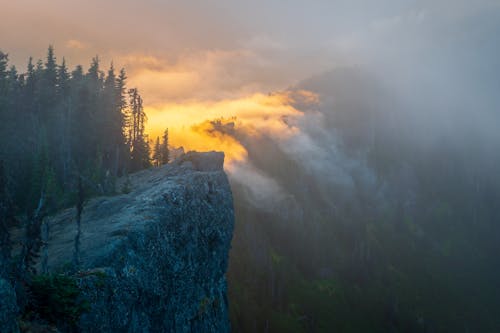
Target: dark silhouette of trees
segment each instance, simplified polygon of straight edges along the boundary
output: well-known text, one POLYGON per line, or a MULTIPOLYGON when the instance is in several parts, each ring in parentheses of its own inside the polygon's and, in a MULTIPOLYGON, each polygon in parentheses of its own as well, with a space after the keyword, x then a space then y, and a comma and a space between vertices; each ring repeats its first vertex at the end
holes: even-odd
POLYGON ((162 142, 160 146, 161 164, 167 164, 169 161, 170 156, 169 151, 169 146, 168 148, 169 142, 169 138, 168 127, 164 132, 162 139, 162 142))
POLYGON ((158 136, 155 143, 154 148, 152 159, 153 161, 153 165, 157 167, 168 163, 170 158, 169 154, 168 139, 168 129, 166 129, 162 137, 162 141, 160 143, 160 139, 158 136))
POLYGON ((144 112, 143 101, 137 89, 133 88, 128 91, 129 97, 129 105, 130 111, 128 119, 128 141, 130 149, 131 160, 130 169, 133 172, 151 166, 150 155, 148 141, 145 131, 146 116, 144 112))
POLYGON ((115 192, 115 179, 127 173, 150 166, 148 139, 145 130, 146 117, 143 106, 143 101, 137 89, 127 89, 126 84, 127 77, 124 68, 117 75, 113 63, 105 73, 97 56, 93 58, 87 71, 79 64, 70 72, 64 58, 58 63, 53 47, 49 46, 46 59, 35 61, 29 58, 25 74, 20 72, 13 66, 9 66, 9 56, 0 51, 0 162, 0 245, 0 256, 10 256, 9 226, 15 222, 15 216, 22 216, 27 229, 19 267, 27 272, 33 268, 33 261, 40 247, 40 230, 45 216, 60 208, 72 206, 76 207, 78 220, 80 219, 84 199, 93 195, 115 192))
POLYGON ((11 268, 10 266, 11 262, 10 255, 11 257, 12 246, 10 238, 9 226, 15 222, 15 218, 13 214, 13 205, 7 185, 7 181, 4 168, 4 163, 0 159, 0 262, 5 263, 0 268, 0 277, 5 278, 10 275, 11 268))
POLYGON ((160 140, 158 136, 157 138, 154 147, 152 159, 153 161, 153 166, 157 167, 161 166, 162 159, 161 156, 161 149, 160 140))

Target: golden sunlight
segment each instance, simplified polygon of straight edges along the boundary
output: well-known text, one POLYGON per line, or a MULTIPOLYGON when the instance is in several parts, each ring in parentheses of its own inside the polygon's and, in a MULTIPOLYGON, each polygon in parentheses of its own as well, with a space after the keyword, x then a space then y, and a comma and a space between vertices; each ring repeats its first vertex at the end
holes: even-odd
POLYGON ((229 100, 213 101, 200 101, 166 104, 159 107, 146 107, 146 112, 148 116, 148 132, 153 140, 160 136, 165 128, 169 128, 170 141, 171 145, 177 147, 182 146, 186 151, 191 150, 205 151, 210 150, 222 150, 226 153, 227 167, 231 168, 233 162, 246 160, 246 149, 234 137, 209 130, 210 121, 221 120, 226 124, 232 122, 236 128, 245 128, 246 133, 261 133, 282 139, 294 135, 298 129, 286 123, 285 119, 301 117, 302 113, 294 107, 294 103, 300 101, 317 102, 318 96, 308 91, 286 92, 263 94, 259 93, 244 97, 229 100))

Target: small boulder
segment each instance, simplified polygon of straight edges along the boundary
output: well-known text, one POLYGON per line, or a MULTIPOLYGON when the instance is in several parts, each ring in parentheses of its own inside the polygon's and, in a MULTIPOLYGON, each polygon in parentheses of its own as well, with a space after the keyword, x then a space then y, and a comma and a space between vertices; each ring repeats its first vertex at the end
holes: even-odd
POLYGON ((200 152, 190 151, 176 159, 174 163, 181 166, 184 164, 192 164, 193 169, 197 171, 222 171, 224 163, 224 153, 222 152, 210 151, 212 152, 200 152))

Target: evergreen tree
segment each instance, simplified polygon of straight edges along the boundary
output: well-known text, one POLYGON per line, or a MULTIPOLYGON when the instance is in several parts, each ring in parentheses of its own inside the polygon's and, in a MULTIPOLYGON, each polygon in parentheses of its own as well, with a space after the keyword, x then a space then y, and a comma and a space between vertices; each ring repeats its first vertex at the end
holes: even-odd
POLYGON ((17 114, 17 112, 21 103, 21 98, 22 84, 16 68, 15 66, 11 66, 7 74, 7 93, 9 97, 7 102, 7 106, 17 114))
POLYGON ((100 63, 98 55, 91 59, 91 64, 88 71, 87 76, 91 81, 91 82, 96 83, 99 81, 100 73, 100 68, 99 70, 100 63))
POLYGON ((43 193, 44 209, 75 203, 73 194, 77 189, 77 179, 81 178, 89 189, 89 194, 113 191, 115 178, 129 171, 134 171, 150 166, 149 147, 145 127, 146 118, 142 98, 136 89, 127 90, 125 69, 121 69, 117 76, 113 64, 105 74, 101 70, 98 56, 93 58, 87 72, 79 64, 70 74, 64 58, 58 66, 53 46, 49 46, 45 61, 29 58, 26 73, 19 73, 14 66, 9 67, 7 54, 0 51, 0 160, 4 160, 6 175, 13 180, 8 190, 17 206, 17 212, 32 216, 43 193))
POLYGON ((56 60, 53 47, 49 46, 47 54, 46 62, 44 67, 38 66, 39 70, 41 69, 40 99, 41 109, 43 111, 42 116, 48 121, 52 121, 55 116, 56 111, 55 108, 56 102, 57 80, 57 67, 56 60))
POLYGON ((58 73, 58 79, 57 94, 59 98, 59 100, 62 100, 69 97, 69 93, 70 85, 69 86, 70 79, 70 75, 67 67, 65 58, 64 57, 61 64, 58 68, 57 75, 58 73))
POLYGON ((33 58, 30 56, 27 67, 26 80, 23 97, 25 101, 25 110, 27 114, 35 114, 35 99, 36 79, 37 79, 35 71, 35 67, 33 64, 33 58))
POLYGON ((131 158, 131 171, 136 171, 150 166, 151 165, 149 157, 149 147, 147 137, 145 134, 145 127, 146 117, 143 106, 143 101, 137 89, 135 88, 129 90, 129 143, 131 158))
POLYGON ((170 156, 169 147, 169 136, 168 127, 164 132, 162 139, 161 148, 161 164, 167 164, 169 161, 170 156))
MULTIPOLYGON (((12 248, 10 237, 9 227, 14 221, 12 199, 9 193, 3 159, 0 161, 0 262, 5 263, 10 263, 10 259, 12 248)), ((10 272, 10 265, 2 265, 0 268, 0 277, 7 278, 10 272)))
MULTIPOLYGON (((0 50, 0 262, 9 264, 0 267, 0 277, 5 277, 14 272, 17 280, 26 282, 34 271, 39 251, 43 243, 41 239, 41 228, 44 217, 58 209, 75 205, 80 216, 83 208, 83 190, 86 197, 113 191, 115 178, 129 171, 136 171, 150 166, 148 138, 145 132, 145 116, 142 99, 136 88, 129 95, 126 85, 126 74, 123 69, 116 75, 112 64, 106 74, 100 70, 98 57, 93 58, 87 73, 79 64, 70 74, 64 57, 61 64, 57 64, 54 48, 50 45, 45 61, 39 60, 35 63, 30 56, 25 73, 19 73, 14 66, 9 66, 8 56, 0 50), (25 238, 12 268, 9 262, 13 262, 9 229, 13 224, 18 223, 15 216, 22 216, 25 233, 25 238)), ((78 239, 75 243, 77 249, 78 239)))
POLYGON ((0 51, 0 112, 5 109, 7 101, 8 85, 7 81, 8 65, 8 55, 0 51))
POLYGON ((70 141, 71 129, 70 130, 71 122, 71 109, 70 80, 70 75, 64 57, 62 63, 58 68, 58 85, 57 94, 60 105, 60 122, 59 126, 60 130, 60 167, 62 170, 62 183, 67 185, 70 177, 71 159, 72 161, 71 152, 71 145, 70 141))
POLYGON ((160 141, 159 137, 157 137, 154 148, 153 155, 153 160, 154 166, 158 167, 161 166, 162 162, 161 148, 160 141))
POLYGON ((100 118, 102 123, 100 136, 105 140, 102 143, 105 161, 104 162, 104 167, 114 173, 115 152, 119 143, 123 139, 119 136, 122 131, 120 118, 117 116, 118 110, 117 100, 115 94, 117 93, 116 86, 116 76, 114 70, 113 64, 111 64, 104 82, 102 97, 103 109, 102 107, 100 118))

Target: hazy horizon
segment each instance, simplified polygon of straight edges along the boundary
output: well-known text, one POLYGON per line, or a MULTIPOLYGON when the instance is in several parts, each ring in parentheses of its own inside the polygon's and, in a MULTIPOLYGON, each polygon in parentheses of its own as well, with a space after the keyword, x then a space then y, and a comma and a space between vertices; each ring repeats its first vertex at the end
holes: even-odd
MULTIPOLYGON (((500 274, 496 256, 499 250, 500 149, 500 4, 499 0, 345 1, 336 0, 246 1, 237 0, 181 1, 52 1, 20 0, 3 4, 0 25, 0 50, 9 54, 11 62, 23 73, 29 56, 45 59, 48 44, 54 46, 58 64, 64 56, 71 68, 82 63, 86 72, 91 58, 99 54, 102 72, 112 64, 127 71, 127 87, 137 87, 143 99, 150 143, 169 128, 169 145, 187 150, 223 151, 234 202, 236 222, 228 272, 231 320, 235 331, 330 332, 333 327, 342 332, 470 332, 499 329, 500 274)), ((13 119, 33 132, 22 147, 32 156, 44 156, 44 128, 65 128, 66 145, 51 152, 57 161, 46 160, 47 170, 63 170, 66 174, 53 176, 68 193, 75 189, 67 171, 71 162, 106 183, 109 175, 124 176, 134 161, 134 171, 152 166, 144 139, 142 110, 126 92, 98 79, 94 72, 77 77, 70 93, 77 110, 72 110, 54 82, 51 92, 61 98, 57 108, 50 104, 52 95, 23 87, 33 99, 26 107, 44 126, 13 119), (114 128, 115 141, 107 138, 108 128, 114 128), (48 117, 34 111, 38 102, 48 117), (73 111, 87 127, 81 129, 73 111), (81 155, 96 159, 83 163, 81 155), (73 154, 72 145, 83 150, 73 154), (126 156, 119 169, 120 154, 126 156), (135 122, 125 122, 131 113, 135 122)), ((16 152, 16 135, 5 135, 8 148, 16 152)), ((163 165, 162 154, 157 153, 154 166, 163 165)), ((55 133, 49 133, 49 143, 61 140, 55 133)), ((41 69, 42 74, 55 77, 55 70, 41 69)), ((3 127, 16 134, 7 121, 3 127)), ((114 182, 105 184, 114 193, 114 182)))
POLYGON ((209 149, 221 142, 199 142, 208 139, 188 135, 185 129, 207 120, 236 117, 243 122, 269 115, 293 112, 288 100, 269 100, 268 93, 282 92, 310 78, 343 67, 359 68, 376 76, 380 83, 393 90, 393 99, 412 97, 417 104, 431 94, 440 95, 432 107, 441 102, 443 115, 460 103, 477 101, 461 101, 464 91, 475 89, 470 95, 481 95, 484 103, 497 103, 488 80, 496 80, 489 67, 500 67, 494 39, 498 30, 499 3, 495 1, 468 2, 464 1, 387 1, 375 4, 365 1, 317 1, 310 3, 295 1, 284 6, 279 1, 246 3, 235 1, 191 1, 167 3, 151 0, 139 3, 124 1, 119 3, 92 1, 84 3, 63 1, 42 2, 23 0, 4 4, 0 33, 3 51, 10 54, 11 62, 23 72, 29 56, 44 59, 47 45, 54 45, 59 63, 65 56, 71 68, 78 63, 87 64, 92 56, 99 55, 104 70, 113 62, 116 67, 125 67, 128 73, 130 85, 139 87, 145 101, 146 112, 150 120, 147 127, 153 139, 166 127, 171 128, 173 145, 184 145, 188 149, 209 149), (416 90, 425 97, 420 98, 412 93, 416 90))

